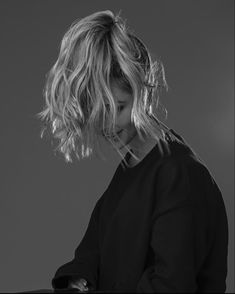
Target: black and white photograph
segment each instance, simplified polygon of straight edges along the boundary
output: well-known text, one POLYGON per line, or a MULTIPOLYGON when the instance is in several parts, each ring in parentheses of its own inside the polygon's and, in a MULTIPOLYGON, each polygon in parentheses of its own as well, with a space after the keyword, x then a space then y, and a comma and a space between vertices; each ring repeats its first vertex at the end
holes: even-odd
POLYGON ((38 0, 0 0, 1 72, 1 167, 0 226, 1 231, 0 250, 0 293, 234 293, 234 24, 234 0, 148 0, 144 1, 38 0))

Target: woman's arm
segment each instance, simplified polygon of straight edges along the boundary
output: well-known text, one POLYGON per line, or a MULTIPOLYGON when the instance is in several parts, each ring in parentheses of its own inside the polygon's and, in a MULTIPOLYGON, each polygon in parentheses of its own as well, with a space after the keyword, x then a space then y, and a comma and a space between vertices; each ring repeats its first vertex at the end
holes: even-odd
POLYGON ((147 266, 138 283, 137 290, 138 293, 142 293, 153 292, 151 293, 181 292, 196 293, 197 291, 196 270, 194 260, 196 252, 195 251, 194 237, 195 231, 193 220, 192 211, 189 205, 186 204, 171 210, 162 215, 155 221, 151 238, 152 262, 147 266))
POLYGON ((98 227, 99 209, 101 201, 102 196, 97 202, 92 212, 91 217, 87 229, 83 238, 78 246, 75 251, 74 259, 58 268, 52 281, 52 287, 56 289, 69 288, 69 281, 74 278, 77 279, 82 278, 86 280, 92 288, 96 288, 97 278, 98 273, 99 249, 99 236, 98 227))
POLYGON ((156 202, 154 208, 152 222, 152 231, 150 240, 151 256, 150 261, 143 273, 137 285, 137 293, 157 292, 186 292, 190 293, 203 292, 224 292, 226 288, 228 241, 228 225, 226 213, 221 193, 218 187, 204 167, 193 163, 188 164, 183 162, 184 158, 181 161, 169 162, 165 164, 159 175, 157 182, 156 202))

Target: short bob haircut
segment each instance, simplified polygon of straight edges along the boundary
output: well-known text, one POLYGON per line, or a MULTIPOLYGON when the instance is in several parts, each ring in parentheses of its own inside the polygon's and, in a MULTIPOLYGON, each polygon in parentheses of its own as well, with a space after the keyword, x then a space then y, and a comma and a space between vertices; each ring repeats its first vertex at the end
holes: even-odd
MULTIPOLYGON (((113 79, 125 90, 133 96, 133 103, 131 117, 131 121, 134 125, 141 140, 144 141, 141 131, 155 139, 158 144, 160 138, 165 141, 164 130, 169 130, 156 116, 160 105, 167 116, 166 108, 159 103, 159 94, 163 88, 168 89, 163 64, 159 59, 153 62, 149 52, 144 43, 127 27, 125 22, 120 16, 120 11, 116 16, 109 10, 94 13, 84 18, 74 21, 63 37, 58 58, 54 65, 46 75, 46 83, 43 92, 45 103, 44 110, 36 115, 44 121, 41 132, 41 139, 49 124, 53 137, 59 139, 60 143, 55 150, 59 150, 65 157, 66 162, 72 162, 72 150, 78 159, 90 156, 94 151, 99 150, 98 155, 100 155, 99 138, 100 132, 97 128, 102 117, 103 134, 115 134, 116 108, 110 84, 113 79), (106 122, 108 127, 104 128, 106 122)), ((121 156, 127 166, 124 156, 115 145, 115 141, 111 137, 107 136, 110 142, 121 156)), ((127 144, 125 148, 138 160, 127 144)))

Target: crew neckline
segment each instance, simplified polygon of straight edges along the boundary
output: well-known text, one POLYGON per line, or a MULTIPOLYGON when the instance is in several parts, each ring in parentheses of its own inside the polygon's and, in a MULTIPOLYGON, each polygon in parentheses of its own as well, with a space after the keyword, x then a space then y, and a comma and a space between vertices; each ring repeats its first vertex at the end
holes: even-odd
MULTIPOLYGON (((138 169, 144 165, 146 161, 147 161, 154 155, 159 154, 160 156, 160 153, 158 149, 158 143, 156 143, 152 149, 144 156, 142 160, 135 165, 131 167, 129 167, 126 165, 124 160, 122 160, 122 162, 125 167, 125 169, 122 167, 125 172, 130 172, 138 170, 138 169)), ((125 156, 125 160, 128 162, 131 156, 129 150, 125 156)))

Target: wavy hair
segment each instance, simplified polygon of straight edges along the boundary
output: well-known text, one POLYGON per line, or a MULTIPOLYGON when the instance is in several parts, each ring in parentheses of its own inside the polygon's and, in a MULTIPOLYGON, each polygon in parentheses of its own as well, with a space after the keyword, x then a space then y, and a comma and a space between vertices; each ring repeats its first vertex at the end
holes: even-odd
MULTIPOLYGON (((155 139, 158 144, 160 138, 165 140, 164 129, 168 129, 158 118, 157 114, 161 106, 167 117, 167 110, 159 101, 160 92, 164 88, 168 90, 164 69, 162 62, 158 59, 153 62, 149 51, 144 43, 134 33, 120 16, 120 11, 116 16, 109 10, 94 13, 84 18, 74 21, 64 35, 61 44, 58 59, 46 75, 46 81, 43 93, 45 104, 43 111, 36 115, 44 122, 41 131, 41 139, 48 126, 54 138, 60 141, 55 151, 59 150, 65 157, 66 162, 72 162, 73 151, 78 159, 90 156, 94 151, 98 150, 98 156, 104 157, 100 151, 98 126, 101 116, 103 124, 103 133, 107 134, 104 126, 106 121, 108 125, 108 133, 115 134, 116 108, 110 84, 112 79, 117 80, 120 86, 133 95, 133 103, 131 115, 131 121, 135 126, 141 140, 144 140, 141 131, 155 139), (106 104, 110 106, 108 110, 106 104)), ((107 138, 128 165, 123 155, 116 146, 115 142, 111 137, 107 138)), ((127 144, 125 148, 138 160, 127 144)))

